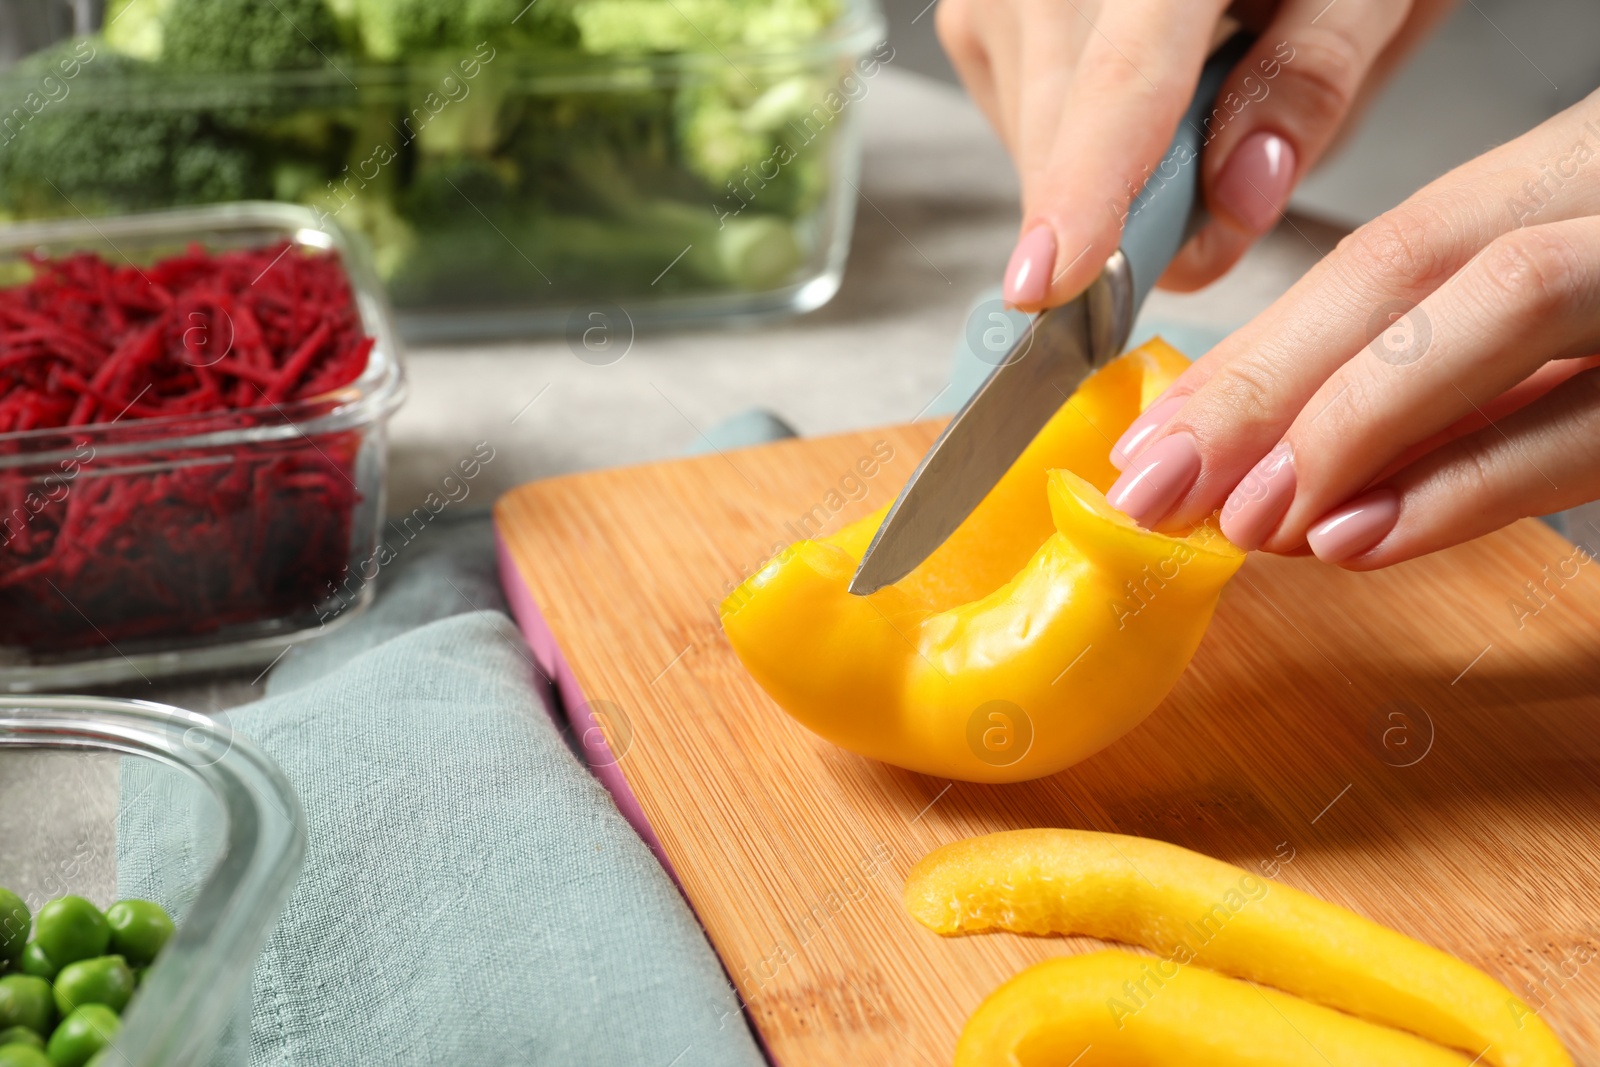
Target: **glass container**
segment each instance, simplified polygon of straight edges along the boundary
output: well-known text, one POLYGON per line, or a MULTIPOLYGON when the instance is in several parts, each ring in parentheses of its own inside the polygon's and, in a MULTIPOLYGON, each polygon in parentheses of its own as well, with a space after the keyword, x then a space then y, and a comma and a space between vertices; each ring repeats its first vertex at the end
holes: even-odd
POLYGON ((0 229, 0 284, 26 280, 31 252, 55 256, 86 250, 139 265, 174 255, 195 243, 212 252, 289 241, 293 247, 338 251, 366 334, 376 339, 365 372, 348 385, 316 398, 199 415, 114 420, 95 425, 0 434, 0 691, 85 689, 131 679, 269 663, 291 644, 314 637, 366 607, 385 501, 386 423, 405 393, 397 343, 385 298, 360 247, 338 226, 302 206, 254 202, 104 219, 20 224, 0 229))
POLYGON ((69 894, 85 896, 102 908, 128 893, 122 875, 172 914, 177 929, 142 981, 124 1016, 111 1062, 132 1067, 183 1067, 247 1063, 251 980, 256 960, 298 876, 307 840, 300 803, 279 768, 252 743, 205 716, 147 702, 68 696, 0 697, 0 882, 21 895, 34 913, 45 901, 69 894))
POLYGON ((641 5, 632 19, 620 4, 584 7, 572 41, 519 33, 541 17, 560 19, 562 9, 525 9, 526 23, 502 26, 477 46, 436 46, 376 64, 368 47, 351 58, 323 48, 317 68, 193 72, 166 60, 143 62, 124 53, 145 47, 135 33, 116 52, 103 36, 59 44, 0 76, 0 99, 36 100, 0 131, 0 214, 20 218, 125 212, 216 200, 271 199, 304 204, 366 240, 406 340, 484 337, 532 332, 627 333, 645 323, 700 321, 808 310, 828 301, 840 284, 857 195, 860 102, 892 53, 875 0, 839 0, 832 21, 817 31, 776 32, 802 5, 760 10, 732 4, 724 15, 761 29, 766 44, 717 43, 703 31, 717 6, 641 5), (104 131, 93 153, 80 143, 104 131))

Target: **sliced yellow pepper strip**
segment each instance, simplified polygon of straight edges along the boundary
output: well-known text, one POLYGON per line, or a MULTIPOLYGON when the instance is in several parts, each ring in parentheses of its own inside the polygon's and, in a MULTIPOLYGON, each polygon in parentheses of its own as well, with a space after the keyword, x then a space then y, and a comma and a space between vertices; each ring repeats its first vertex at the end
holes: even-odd
POLYGON ((1101 749, 1148 716, 1174 684, 1203 636, 1221 590, 1244 556, 1209 526, 1178 539, 1143 530, 1107 505, 1102 492, 1117 475, 1109 460, 1110 446, 1141 408, 1188 364, 1173 349, 1155 342, 1121 358, 1084 384, 956 533, 908 578, 867 598, 850 595, 846 585, 884 514, 880 511, 826 539, 801 541, 784 550, 724 602, 721 621, 730 643, 753 676, 784 709, 817 734, 857 753, 927 774, 984 782, 1019 781, 1054 773, 1101 749))
POLYGON ((1320 1005, 1195 967, 1118 951, 1103 951, 1049 960, 1026 969, 989 995, 968 1020, 957 1044, 954 1067, 1102 1067, 1106 1065, 1182 1065, 1198 1067, 1468 1067, 1468 1058, 1406 1033, 1379 1026, 1320 1005))
POLYGON ((996 929, 1033 934, 1083 934, 1141 946, 1161 955, 1168 964, 1192 964, 1273 987, 1368 1020, 1411 1032, 1499 1067, 1570 1067, 1572 1061, 1555 1035, 1528 1005, 1486 974, 1445 953, 1320 899, 1178 846, 1137 837, 1062 829, 1008 831, 969 839, 937 849, 918 862, 907 878, 904 901, 913 918, 945 936, 996 929))

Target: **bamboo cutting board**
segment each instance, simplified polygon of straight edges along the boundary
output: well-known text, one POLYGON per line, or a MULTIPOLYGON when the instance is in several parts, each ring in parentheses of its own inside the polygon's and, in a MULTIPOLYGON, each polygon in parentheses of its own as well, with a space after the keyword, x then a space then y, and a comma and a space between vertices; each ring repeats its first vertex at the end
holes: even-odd
POLYGON ((787 1067, 948 1064, 962 1022, 987 993, 1033 961, 1101 946, 1089 939, 1039 939, 1003 934, 943 940, 910 921, 899 903, 904 874, 933 847, 994 829, 1076 826, 1165 839, 1235 863, 1341 904, 1483 967, 1541 1010, 1582 1064, 1600 1065, 1600 567, 1534 520, 1468 545, 1374 575, 1351 574, 1308 560, 1254 556, 1226 590, 1205 642, 1174 692, 1146 723, 1099 755, 1055 777, 1011 787, 952 783, 880 765, 831 746, 790 720, 746 674, 719 631, 713 605, 779 545, 819 529, 826 534, 892 499, 940 427, 928 423, 535 482, 510 493, 496 506, 504 578, 525 634, 560 683, 566 706, 622 805, 669 865, 710 936, 774 1062, 787 1067))

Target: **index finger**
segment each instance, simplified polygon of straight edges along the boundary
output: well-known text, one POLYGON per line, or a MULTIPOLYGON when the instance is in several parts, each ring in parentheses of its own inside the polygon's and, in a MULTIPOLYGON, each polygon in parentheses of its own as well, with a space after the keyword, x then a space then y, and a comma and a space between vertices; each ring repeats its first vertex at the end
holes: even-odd
MULTIPOLYGON (((1226 5, 1225 0, 1190 3, 1167 0, 1142 0, 1115 6, 1093 22, 1070 0, 1068 4, 1086 36, 1064 106, 1054 99, 1024 98, 1023 110, 1061 107, 1058 121, 1039 135, 1049 143, 1026 148, 1019 159, 1024 209, 1022 237, 1007 273, 1006 300, 1030 311, 1070 300, 1089 284, 1118 245, 1129 206, 1165 152, 1196 85, 1208 51, 1212 31, 1226 5)), ((1043 51, 1024 47, 1024 79, 1030 85, 1028 64, 1044 61, 1043 51)), ((1026 114, 1020 127, 1030 127, 1026 114)))

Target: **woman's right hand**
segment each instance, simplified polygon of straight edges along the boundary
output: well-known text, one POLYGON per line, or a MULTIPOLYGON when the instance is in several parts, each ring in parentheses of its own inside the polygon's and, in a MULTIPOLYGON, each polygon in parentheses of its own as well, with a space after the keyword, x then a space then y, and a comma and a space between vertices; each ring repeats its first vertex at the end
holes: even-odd
POLYGON ((1086 288, 1118 245, 1129 204, 1165 152, 1195 89, 1205 57, 1228 28, 1223 15, 1231 13, 1260 36, 1225 82, 1206 134, 1201 181, 1211 220, 1193 237, 1161 281, 1168 288, 1198 288, 1225 272, 1254 240, 1273 226, 1295 186, 1378 83, 1448 10, 1451 0, 1304 0, 1227 4, 1227 0, 941 0, 936 15, 940 38, 973 97, 995 126, 1017 164, 1022 184, 1023 223, 1005 278, 1004 297, 1010 304, 1029 311, 1065 302, 1086 288))

